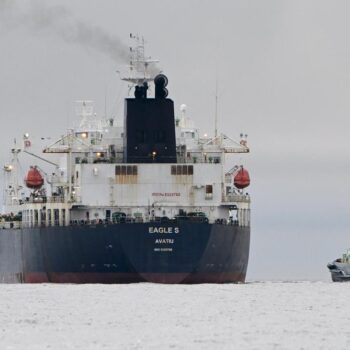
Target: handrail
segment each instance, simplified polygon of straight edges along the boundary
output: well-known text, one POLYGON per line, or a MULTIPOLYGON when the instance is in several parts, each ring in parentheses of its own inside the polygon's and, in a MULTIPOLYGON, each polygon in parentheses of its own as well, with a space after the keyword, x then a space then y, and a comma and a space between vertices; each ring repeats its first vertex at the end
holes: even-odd
POLYGON ((227 195, 223 196, 222 202, 225 203, 241 202, 250 203, 250 196, 246 194, 247 195, 239 195, 235 194, 233 195, 227 195))

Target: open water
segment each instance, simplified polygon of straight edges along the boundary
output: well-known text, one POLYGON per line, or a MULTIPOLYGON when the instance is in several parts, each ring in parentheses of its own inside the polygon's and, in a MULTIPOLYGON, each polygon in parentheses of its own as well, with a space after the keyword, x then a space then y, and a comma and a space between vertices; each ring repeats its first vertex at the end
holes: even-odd
POLYGON ((314 282, 258 282, 236 285, 167 285, 145 284, 117 285, 0 285, 0 349, 196 349, 350 349, 350 283, 314 282))

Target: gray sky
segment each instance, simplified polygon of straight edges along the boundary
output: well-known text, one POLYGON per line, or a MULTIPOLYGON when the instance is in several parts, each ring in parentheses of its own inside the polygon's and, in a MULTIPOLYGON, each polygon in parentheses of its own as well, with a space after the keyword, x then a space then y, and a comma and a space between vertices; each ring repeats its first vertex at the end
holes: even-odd
POLYGON ((74 121, 73 101, 84 98, 94 100, 97 114, 104 114, 106 96, 108 116, 122 117, 122 100, 127 91, 115 72, 125 61, 125 50, 130 32, 141 34, 147 39, 146 53, 161 60, 160 66, 169 79, 169 94, 177 106, 183 103, 188 104, 188 113, 201 128, 203 133, 213 133, 216 76, 219 84, 219 129, 236 138, 242 131, 248 134, 252 154, 242 158, 251 173, 252 184, 249 190, 253 198, 251 259, 248 278, 293 279, 298 278, 329 279, 325 264, 350 247, 349 232, 350 211, 349 206, 350 143, 348 139, 350 107, 350 46, 348 42, 350 3, 346 0, 291 0, 189 1, 151 0, 147 1, 77 0, 24 1, 0 0, 0 116, 2 124, 0 143, 2 164, 8 158, 7 151, 14 138, 28 131, 39 146, 41 137, 61 135, 74 121))

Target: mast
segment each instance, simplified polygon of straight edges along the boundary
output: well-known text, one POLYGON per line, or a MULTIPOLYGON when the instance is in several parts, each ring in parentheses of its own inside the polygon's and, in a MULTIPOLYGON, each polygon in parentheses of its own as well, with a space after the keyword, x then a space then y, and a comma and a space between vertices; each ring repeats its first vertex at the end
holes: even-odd
POLYGON ((214 129, 215 131, 214 135, 215 139, 217 138, 218 134, 218 129, 217 125, 218 121, 218 80, 216 76, 216 87, 215 104, 215 114, 214 129))
POLYGON ((123 80, 131 83, 134 85, 140 86, 146 83, 153 81, 155 75, 160 72, 154 68, 154 64, 159 62, 159 60, 155 60, 145 56, 145 42, 144 38, 137 35, 130 34, 130 38, 135 41, 135 45, 129 48, 130 52, 129 57, 129 75, 120 78, 123 80))
POLYGON ((15 204, 19 204, 19 192, 18 173, 18 155, 21 151, 21 149, 17 148, 16 142, 16 138, 15 140, 14 145, 15 146, 11 151, 13 155, 13 162, 14 166, 13 170, 14 186, 14 191, 15 203, 12 201, 11 200, 11 205, 15 204))
POLYGON ((18 168, 19 166, 18 155, 21 151, 21 149, 17 147, 17 143, 15 138, 14 142, 14 146, 11 150, 12 158, 10 164, 4 165, 3 169, 5 173, 6 181, 5 191, 4 196, 4 203, 6 210, 16 211, 16 205, 19 205, 19 192, 23 187, 19 185, 18 174, 18 168))

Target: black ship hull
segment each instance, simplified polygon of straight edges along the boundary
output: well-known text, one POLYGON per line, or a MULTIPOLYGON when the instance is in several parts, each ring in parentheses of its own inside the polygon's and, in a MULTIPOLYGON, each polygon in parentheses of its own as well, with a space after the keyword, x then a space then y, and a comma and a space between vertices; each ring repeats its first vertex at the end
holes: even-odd
POLYGON ((197 223, 165 224, 152 223, 127 223, 123 224, 93 225, 12 229, 0 230, 0 283, 121 283, 144 282, 171 283, 222 283, 245 282, 249 254, 250 228, 228 225, 197 223))

